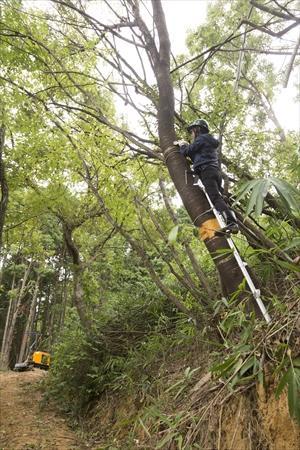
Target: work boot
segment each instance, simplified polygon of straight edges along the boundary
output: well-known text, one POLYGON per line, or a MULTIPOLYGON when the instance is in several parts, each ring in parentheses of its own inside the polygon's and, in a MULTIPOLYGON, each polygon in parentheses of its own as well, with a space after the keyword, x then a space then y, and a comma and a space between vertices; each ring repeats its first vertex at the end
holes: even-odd
POLYGON ((236 234, 239 232, 239 228, 237 222, 237 220, 235 214, 232 210, 227 210, 229 211, 222 211, 221 214, 224 219, 226 226, 218 231, 216 234, 218 235, 231 234, 236 234))
POLYGON ((235 214, 234 211, 230 210, 229 210, 227 214, 226 222, 227 228, 228 229, 230 233, 236 234, 239 232, 239 228, 237 223, 237 219, 235 214))

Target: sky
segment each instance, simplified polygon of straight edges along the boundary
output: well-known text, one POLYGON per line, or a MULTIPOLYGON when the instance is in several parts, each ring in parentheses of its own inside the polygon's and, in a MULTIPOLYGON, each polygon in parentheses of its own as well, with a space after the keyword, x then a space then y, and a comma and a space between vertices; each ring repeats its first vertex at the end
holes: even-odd
MULTIPOLYGON (((187 32, 195 28, 205 21, 207 12, 207 6, 215 0, 162 0, 169 32, 173 54, 176 55, 187 51, 185 43, 187 32)), ((298 67, 294 69, 290 78, 289 84, 287 88, 280 88, 273 103, 274 109, 279 121, 285 130, 295 130, 300 132, 300 103, 299 99, 300 95, 300 67, 298 63, 298 67), (298 101, 295 100, 298 93, 298 101)), ((289 61, 289 57, 276 56, 271 59, 277 70, 284 72, 289 61)), ((290 34, 284 36, 284 40, 276 39, 276 47, 289 40, 296 42, 300 28, 300 26, 290 34)), ((50 1, 44 0, 25 0, 28 5, 47 9, 50 1)), ((90 0, 91 10, 97 16, 100 10, 102 15, 103 9, 99 8, 100 0, 90 0)), ((117 102, 118 109, 122 107, 122 102, 117 102)), ((150 0, 146 0, 147 4, 151 10, 150 0)), ((103 14, 100 19, 104 22, 103 14)), ((109 0, 113 3, 118 0, 109 0)), ((126 110, 124 110, 124 116, 126 116, 126 110)))
MULTIPOLYGON (((171 41, 172 49, 175 55, 186 51, 185 40, 187 32, 195 28, 206 20, 207 6, 214 0, 162 0, 171 41)), ((298 64, 298 68, 294 69, 287 88, 280 88, 279 92, 273 104, 275 112, 281 124, 285 130, 295 130, 300 132, 300 99, 296 100, 296 96, 300 97, 300 67, 298 64)), ((270 59, 278 70, 285 70, 289 57, 276 56, 270 59)), ((297 38, 300 32, 300 26, 297 30, 284 38, 289 39, 296 43, 297 38)), ((276 39, 276 47, 286 41, 280 39, 276 39)))

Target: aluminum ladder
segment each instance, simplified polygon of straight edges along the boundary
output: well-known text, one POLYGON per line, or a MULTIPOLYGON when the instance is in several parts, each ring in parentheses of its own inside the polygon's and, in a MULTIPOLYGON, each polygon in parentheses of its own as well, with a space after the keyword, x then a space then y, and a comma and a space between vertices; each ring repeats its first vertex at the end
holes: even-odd
MULTIPOLYGON (((244 276, 254 298, 264 318, 268 324, 272 321, 261 299, 260 289, 256 288, 246 267, 247 263, 243 261, 230 235, 224 232, 224 236, 227 240, 227 241, 240 268, 240 269, 244 276)), ((194 185, 198 185, 205 195, 211 208, 209 211, 212 210, 221 228, 222 229, 226 228, 226 224, 223 218, 216 209, 213 204, 202 182, 198 176, 193 174, 195 180, 194 185)))

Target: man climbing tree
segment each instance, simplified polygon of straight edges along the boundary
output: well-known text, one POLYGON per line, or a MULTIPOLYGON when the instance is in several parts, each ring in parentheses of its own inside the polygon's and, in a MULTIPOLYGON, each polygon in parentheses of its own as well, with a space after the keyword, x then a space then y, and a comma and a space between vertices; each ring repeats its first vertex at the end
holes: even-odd
POLYGON ((192 160, 194 173, 199 176, 212 202, 225 221, 227 227, 221 232, 238 233, 238 227, 235 215, 225 202, 221 194, 222 190, 222 179, 217 149, 219 145, 219 141, 212 136, 209 132, 209 124, 203 119, 197 119, 187 127, 193 141, 190 145, 184 141, 174 142, 180 146, 180 153, 192 160))

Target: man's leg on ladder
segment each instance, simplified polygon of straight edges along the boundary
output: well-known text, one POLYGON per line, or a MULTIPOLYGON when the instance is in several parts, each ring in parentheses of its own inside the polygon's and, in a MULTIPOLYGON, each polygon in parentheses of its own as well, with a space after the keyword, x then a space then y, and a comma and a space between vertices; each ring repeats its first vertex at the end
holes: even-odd
POLYGON ((220 193, 222 178, 220 173, 218 169, 212 168, 208 168, 204 170, 196 173, 198 173, 205 188, 207 193, 218 212, 221 214, 225 221, 226 225, 226 231, 233 233, 238 233, 238 227, 236 218, 234 214, 230 209, 222 197, 220 193))

